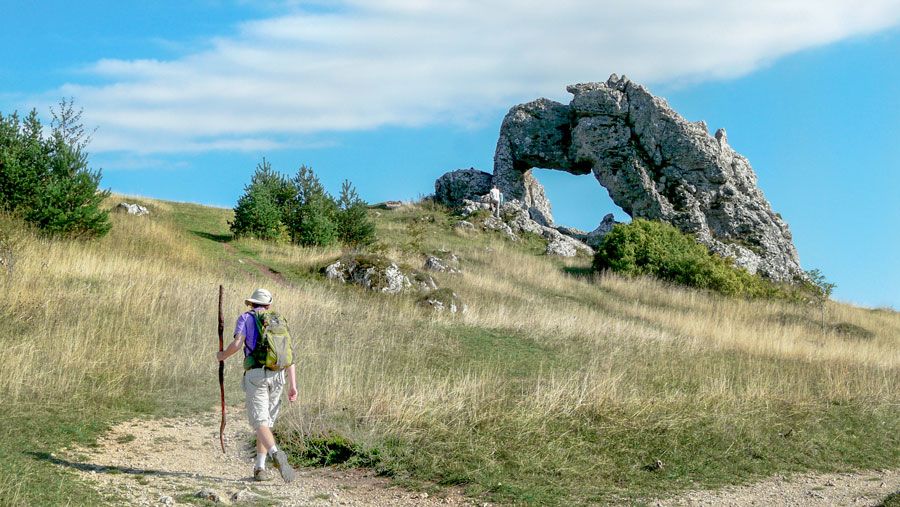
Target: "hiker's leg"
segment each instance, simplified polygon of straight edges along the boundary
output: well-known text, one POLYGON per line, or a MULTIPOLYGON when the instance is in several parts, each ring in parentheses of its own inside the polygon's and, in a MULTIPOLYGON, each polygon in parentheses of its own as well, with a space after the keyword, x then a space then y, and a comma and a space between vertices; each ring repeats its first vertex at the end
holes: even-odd
POLYGON ((271 447, 275 445, 275 439, 270 427, 261 425, 256 429, 257 437, 257 454, 266 454, 271 447))

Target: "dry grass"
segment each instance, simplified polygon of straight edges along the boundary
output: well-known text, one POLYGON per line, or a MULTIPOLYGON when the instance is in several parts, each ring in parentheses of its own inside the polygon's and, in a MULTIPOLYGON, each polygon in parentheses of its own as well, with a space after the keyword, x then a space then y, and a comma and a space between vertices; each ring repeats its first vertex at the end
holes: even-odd
MULTIPOLYGON (((847 322, 873 333, 865 339, 821 331, 818 310, 779 302, 737 300, 666 285, 654 280, 582 275, 591 259, 558 260, 535 254, 492 234, 453 232, 451 219, 439 210, 413 205, 383 213, 377 224, 390 256, 419 268, 424 260, 401 247, 409 219, 435 215, 425 238, 425 250, 450 249, 461 257, 461 275, 437 274, 440 285, 453 288, 470 307, 465 315, 432 314, 414 305, 412 296, 387 297, 323 281, 314 271, 341 253, 336 249, 308 249, 250 241, 238 242, 239 249, 285 272, 292 285, 277 285, 246 273, 222 270, 223 258, 208 255, 222 250, 212 241, 175 225, 181 204, 144 200, 155 212, 150 217, 113 216, 114 228, 108 237, 92 243, 47 241, 21 229, 16 272, 0 277, 7 304, 0 318, 0 334, 6 353, 0 371, 0 390, 8 402, 68 400, 100 404, 131 396, 172 397, 185 386, 205 378, 202 393, 213 390, 217 284, 226 284, 226 336, 247 294, 265 283, 294 330, 301 401, 284 412, 282 436, 297 439, 337 433, 369 450, 377 449, 394 472, 471 485, 472 491, 498 500, 537 501, 603 499, 600 490, 627 490, 642 480, 640 462, 663 452, 666 462, 693 459, 682 439, 723 459, 736 460, 734 442, 763 437, 760 424, 811 426, 800 414, 820 410, 811 420, 828 416, 827 406, 853 404, 854 410, 873 413, 900 402, 900 314, 829 303, 828 323, 847 322), (690 436, 701 431, 732 442, 731 446, 690 436), (489 486, 500 477, 509 487, 489 486)), ((677 487, 681 477, 716 483, 711 467, 649 482, 649 489, 677 487)), ((234 390, 241 366, 231 360, 227 371, 234 390)), ((228 212, 213 210, 209 219, 221 226, 228 212)))

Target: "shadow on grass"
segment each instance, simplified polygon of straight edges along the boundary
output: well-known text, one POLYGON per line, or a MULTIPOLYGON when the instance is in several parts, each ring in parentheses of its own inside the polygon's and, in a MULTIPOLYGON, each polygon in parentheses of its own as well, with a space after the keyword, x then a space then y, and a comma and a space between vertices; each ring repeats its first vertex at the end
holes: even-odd
POLYGON ((568 275, 586 280, 591 280, 593 275, 593 271, 591 267, 574 267, 564 266, 563 271, 568 275))
MULTIPOLYGON (((86 472, 94 471, 98 473, 115 474, 142 475, 153 475, 202 479, 221 481, 224 477, 216 477, 184 472, 175 472, 160 470, 119 466, 104 466, 61 459, 45 452, 35 452, 31 451, 23 454, 32 456, 36 460, 47 462, 55 465, 67 467, 86 472)), ((246 480, 250 480, 249 476, 246 480)))
POLYGON ((214 234, 203 231, 192 230, 190 232, 200 237, 221 243, 226 243, 232 239, 232 234, 214 234))

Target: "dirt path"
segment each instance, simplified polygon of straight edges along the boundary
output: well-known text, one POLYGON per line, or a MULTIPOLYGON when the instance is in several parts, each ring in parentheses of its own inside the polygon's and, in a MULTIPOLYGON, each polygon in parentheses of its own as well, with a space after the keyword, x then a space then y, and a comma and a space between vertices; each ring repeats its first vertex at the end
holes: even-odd
POLYGON ((672 499, 648 502, 651 506, 755 506, 778 507, 811 506, 879 506, 889 494, 900 491, 900 470, 879 470, 866 472, 835 474, 805 474, 786 477, 776 476, 748 486, 726 488, 714 491, 697 491, 688 493, 672 499))
POLYGON ((281 274, 274 271, 268 266, 242 256, 238 251, 235 246, 224 241, 221 246, 230 254, 236 257, 239 263, 247 263, 257 268, 257 269, 261 275, 277 283, 287 286, 292 286, 281 274))
POLYGON ((225 438, 227 454, 223 455, 219 441, 220 414, 212 412, 195 416, 173 419, 132 420, 118 425, 100 440, 98 447, 67 450, 52 457, 57 466, 74 469, 106 499, 115 505, 169 505, 196 504, 200 497, 210 499, 216 496, 220 502, 247 505, 369 505, 380 506, 479 505, 456 490, 447 489, 431 495, 392 487, 388 479, 376 477, 369 471, 299 468, 294 482, 287 484, 276 474, 270 482, 254 482, 251 477, 255 449, 250 446, 251 436, 243 406, 229 407, 225 438))

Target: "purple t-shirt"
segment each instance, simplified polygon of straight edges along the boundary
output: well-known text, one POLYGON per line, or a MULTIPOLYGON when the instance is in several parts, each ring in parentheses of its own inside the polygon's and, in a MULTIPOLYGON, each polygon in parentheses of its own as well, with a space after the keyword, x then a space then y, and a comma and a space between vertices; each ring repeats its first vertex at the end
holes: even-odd
POLYGON ((242 335, 245 337, 244 346, 244 352, 245 356, 250 355, 256 344, 259 335, 254 316, 255 311, 252 311, 244 313, 238 317, 235 329, 234 336, 242 335))

